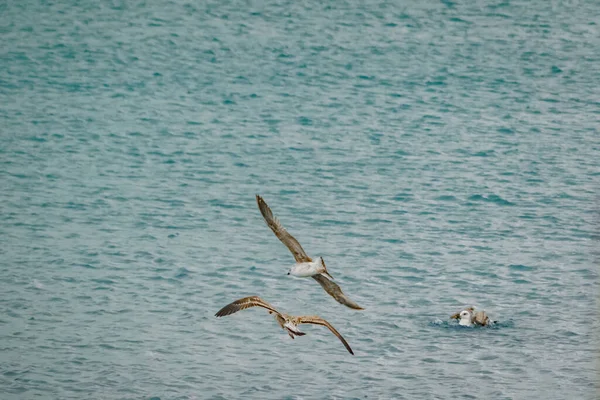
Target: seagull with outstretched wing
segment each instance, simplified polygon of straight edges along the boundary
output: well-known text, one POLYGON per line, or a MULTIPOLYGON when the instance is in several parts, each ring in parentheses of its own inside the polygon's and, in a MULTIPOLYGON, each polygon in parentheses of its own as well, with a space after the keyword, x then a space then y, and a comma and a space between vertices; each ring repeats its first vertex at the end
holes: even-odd
POLYGON ((333 277, 328 272, 323 258, 319 257, 314 261, 309 257, 296 239, 283 227, 279 221, 273 214, 270 208, 261 196, 255 195, 259 209, 264 218, 265 222, 278 238, 290 251, 294 257, 296 264, 289 270, 288 275, 292 275, 298 277, 311 277, 319 283, 325 291, 341 304, 353 309, 362 310, 363 308, 346 296, 338 285, 333 281, 333 277))
POLYGON ((251 307, 261 307, 267 309, 270 314, 274 314, 276 320, 282 329, 286 330, 289 336, 293 339, 297 336, 303 336, 306 334, 298 329, 298 325, 303 324, 313 324, 325 326, 342 342, 350 354, 355 355, 347 342, 337 330, 327 321, 317 316, 300 316, 296 317, 281 313, 268 303, 257 296, 250 296, 235 301, 225 306, 214 315, 218 317, 226 316, 251 307))

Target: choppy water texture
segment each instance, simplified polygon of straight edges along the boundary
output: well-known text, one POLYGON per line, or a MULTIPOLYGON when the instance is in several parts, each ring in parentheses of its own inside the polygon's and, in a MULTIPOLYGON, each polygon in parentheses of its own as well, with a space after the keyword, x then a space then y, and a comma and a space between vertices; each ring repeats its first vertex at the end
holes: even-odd
POLYGON ((598 272, 594 257, 598 236, 600 38, 598 5, 595 1, 414 2, 400 6, 393 2, 233 2, 4 1, 0 6, 2 54, 0 73, 1 186, 0 217, 0 398, 5 399, 42 398, 79 399, 325 398, 414 399, 595 399, 598 379, 598 272), (325 257, 328 268, 348 295, 367 309, 360 312, 341 307, 314 282, 285 276, 293 258, 265 225, 255 204, 254 194, 260 193, 310 255, 325 257), (290 314, 317 314, 329 319, 354 347, 354 358, 324 327, 306 326, 307 335, 291 341, 264 310, 253 309, 218 320, 213 315, 221 306, 255 293, 290 314), (482 307, 501 323, 490 329, 459 329, 446 318, 467 304, 482 307))

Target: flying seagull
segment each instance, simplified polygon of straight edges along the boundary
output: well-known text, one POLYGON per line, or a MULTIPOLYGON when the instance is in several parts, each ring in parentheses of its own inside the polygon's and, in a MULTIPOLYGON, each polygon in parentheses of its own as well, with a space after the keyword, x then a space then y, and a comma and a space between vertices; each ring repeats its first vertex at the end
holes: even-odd
POLYGON ((464 326, 487 326, 492 322, 484 311, 475 311, 475 307, 469 307, 453 315, 449 318, 459 320, 459 325, 464 326))
POLYGON ((325 326, 336 336, 337 336, 346 348, 350 354, 354 354, 348 343, 334 327, 327 321, 317 316, 300 316, 296 317, 281 313, 268 303, 257 296, 250 296, 235 301, 225 306, 214 315, 220 317, 229 315, 248 308, 257 306, 262 307, 268 310, 269 314, 274 314, 276 320, 282 329, 286 330, 289 336, 293 339, 297 336, 303 336, 306 334, 298 329, 298 324, 315 324, 325 326))
POLYGON ((344 294, 339 286, 332 280, 333 278, 328 272, 323 258, 319 257, 314 261, 308 256, 299 243, 281 224, 278 219, 274 217, 270 208, 261 196, 256 195, 257 204, 267 224, 281 242, 289 248, 297 263, 289 270, 288 275, 292 275, 298 277, 311 277, 319 283, 325 291, 341 304, 353 309, 362 310, 363 308, 351 300, 344 294))

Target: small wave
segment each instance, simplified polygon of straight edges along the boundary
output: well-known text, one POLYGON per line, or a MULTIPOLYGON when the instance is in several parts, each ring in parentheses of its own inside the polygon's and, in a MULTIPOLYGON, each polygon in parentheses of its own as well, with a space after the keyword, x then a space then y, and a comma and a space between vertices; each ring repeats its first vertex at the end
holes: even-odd
POLYGON ((497 195, 491 194, 493 195, 488 195, 487 197, 482 195, 477 194, 469 197, 468 200, 473 201, 479 201, 492 203, 504 206, 513 206, 516 204, 514 203, 509 201, 497 195))
POLYGON ((185 268, 180 268, 177 272, 175 276, 175 278, 180 279, 188 277, 191 273, 191 271, 185 268))
POLYGON ((533 267, 519 264, 512 264, 508 266, 511 270, 518 271, 533 271, 537 268, 533 267))
POLYGON ((476 326, 468 327, 459 325, 458 321, 453 320, 449 321, 445 321, 438 318, 428 323, 430 326, 439 327, 445 329, 453 329, 462 330, 467 329, 480 330, 484 330, 505 328, 514 327, 513 320, 501 321, 500 320, 491 322, 488 326, 476 326))

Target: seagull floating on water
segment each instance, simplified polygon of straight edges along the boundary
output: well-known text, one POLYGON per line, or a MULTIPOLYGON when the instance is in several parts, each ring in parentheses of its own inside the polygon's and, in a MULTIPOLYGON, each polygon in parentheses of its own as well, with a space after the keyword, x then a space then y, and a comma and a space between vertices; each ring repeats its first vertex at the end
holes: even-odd
POLYGON ((261 196, 256 195, 257 204, 267 224, 281 242, 286 245, 296 260, 296 264, 289 270, 288 275, 292 275, 298 277, 311 277, 319 283, 325 291, 341 304, 353 309, 362 310, 363 308, 348 298, 342 291, 338 284, 332 281, 333 277, 328 272, 323 258, 319 257, 314 261, 308 256, 299 243, 281 224, 278 219, 274 217, 270 208, 261 196))
POLYGON ((453 315, 449 318, 459 320, 459 325, 464 326, 487 326, 492 322, 484 311, 475 311, 475 307, 469 307, 453 315))
POLYGON ((269 314, 274 314, 276 320, 282 329, 286 330, 289 336, 293 339, 297 336, 303 336, 306 334, 298 329, 298 324, 315 324, 325 326, 336 336, 339 338, 350 354, 355 355, 347 342, 335 328, 327 321, 317 316, 298 316, 296 317, 281 313, 268 303, 257 296, 250 296, 235 301, 225 306, 214 315, 220 317, 229 315, 248 308, 257 306, 262 307, 268 310, 269 314))

